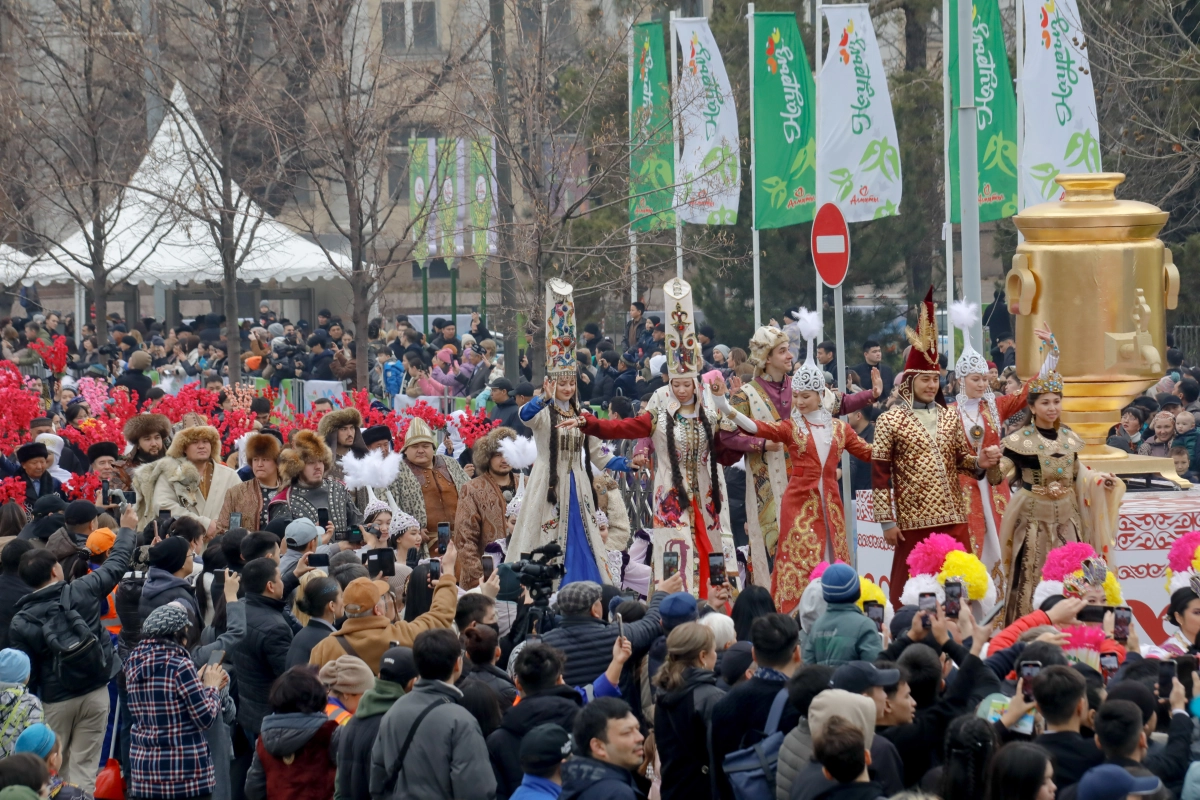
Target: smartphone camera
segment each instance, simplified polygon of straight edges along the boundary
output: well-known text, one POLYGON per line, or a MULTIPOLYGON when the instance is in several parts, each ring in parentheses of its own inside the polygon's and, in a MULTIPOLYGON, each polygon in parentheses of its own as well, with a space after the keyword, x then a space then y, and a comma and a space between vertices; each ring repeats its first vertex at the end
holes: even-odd
POLYGON ((885 617, 885 609, 881 603, 874 601, 866 601, 864 604, 864 609, 868 618, 875 623, 878 632, 882 633, 885 617))
POLYGON ((1117 607, 1113 609, 1114 619, 1113 638, 1117 641, 1123 644, 1128 640, 1130 633, 1132 622, 1132 610, 1127 607, 1117 607))
POLYGON ((726 563, 724 554, 719 552, 708 553, 709 584, 714 587, 726 584, 726 563))
POLYGON ((937 610, 937 598, 935 593, 920 593, 919 598, 918 607, 919 611, 922 615, 922 627, 927 630, 931 628, 931 615, 935 615, 937 610))
POLYGON ((944 586, 945 592, 945 613, 947 618, 953 619, 957 619, 961 611, 962 606, 961 603, 963 586, 960 582, 952 581, 947 581, 944 586))
POLYGON ((679 561, 680 557, 678 552, 664 552, 662 556, 663 560, 663 579, 668 580, 679 572, 679 561))
POLYGON ((1020 672, 1020 676, 1022 680, 1022 690, 1025 703, 1034 703, 1033 681, 1040 672, 1042 667, 1042 663, 1035 661, 1021 663, 1020 672))

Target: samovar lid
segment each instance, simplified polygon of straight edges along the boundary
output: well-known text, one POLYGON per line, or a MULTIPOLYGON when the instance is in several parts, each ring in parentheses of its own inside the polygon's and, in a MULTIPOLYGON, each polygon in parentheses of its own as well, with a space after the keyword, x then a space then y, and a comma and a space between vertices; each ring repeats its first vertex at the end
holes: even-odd
POLYGON ((1115 198, 1115 188, 1126 179, 1124 173, 1093 173, 1089 174, 1060 174, 1053 179, 1063 188, 1064 198, 1026 208, 1012 219, 1027 240, 1039 242, 1113 241, 1154 239, 1168 219, 1168 213, 1148 203, 1115 198))

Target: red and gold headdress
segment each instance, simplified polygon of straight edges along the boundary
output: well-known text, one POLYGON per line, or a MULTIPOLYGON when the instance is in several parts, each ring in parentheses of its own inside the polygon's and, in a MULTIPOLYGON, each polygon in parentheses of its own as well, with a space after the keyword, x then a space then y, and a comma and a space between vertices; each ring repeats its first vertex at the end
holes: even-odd
POLYGON ((679 278, 673 278, 664 284, 664 297, 666 309, 665 336, 666 353, 668 360, 668 375, 670 379, 698 377, 703 361, 696 333, 693 309, 693 299, 690 284, 679 278))
POLYGON ((546 284, 546 376, 552 379, 575 376, 577 371, 576 351, 577 347, 577 335, 576 318, 571 285, 557 278, 552 278, 546 284))
POLYGON ((931 285, 924 300, 920 306, 916 330, 906 326, 905 334, 911 346, 905 363, 904 372, 906 377, 918 374, 940 374, 938 358, 938 333, 935 318, 935 308, 933 298, 933 289, 931 285))

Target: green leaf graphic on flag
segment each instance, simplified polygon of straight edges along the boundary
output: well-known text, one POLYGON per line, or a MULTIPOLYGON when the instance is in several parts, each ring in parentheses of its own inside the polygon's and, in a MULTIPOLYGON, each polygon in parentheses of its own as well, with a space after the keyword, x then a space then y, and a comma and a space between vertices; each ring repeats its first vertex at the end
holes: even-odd
POLYGON ((864 171, 868 172, 878 170, 889 180, 895 180, 899 170, 899 154, 897 148, 889 144, 887 138, 885 137, 879 140, 872 140, 865 150, 859 166, 866 165, 864 171))
POLYGON ((1100 171, 1100 149, 1097 141, 1089 130, 1073 133, 1068 142, 1064 158, 1067 166, 1077 166, 1082 165, 1090 172, 1100 171))
POLYGON ((1039 191, 1042 197, 1047 200, 1051 199, 1056 190, 1055 178, 1060 174, 1059 169, 1053 164, 1049 162, 1033 166, 1030 171, 1031 177, 1038 182, 1040 187, 1039 191))
POLYGON ((999 131, 990 138, 983 156, 984 170, 997 169, 1009 176, 1016 177, 1016 166, 1017 152, 1016 143, 1005 139, 1003 131, 999 131))
POLYGON ((896 213, 896 207, 892 201, 889 200, 876 209, 874 214, 874 218, 877 219, 890 216, 894 216, 896 213))
POLYGON ((849 197, 853 190, 854 178, 848 169, 844 168, 840 168, 830 172, 830 179, 838 188, 837 198, 839 202, 843 201, 849 197))
POLYGON ((786 201, 787 191, 787 184, 780 178, 776 176, 772 176, 762 181, 762 188, 769 193, 770 197, 771 207, 775 209, 782 207, 786 201))

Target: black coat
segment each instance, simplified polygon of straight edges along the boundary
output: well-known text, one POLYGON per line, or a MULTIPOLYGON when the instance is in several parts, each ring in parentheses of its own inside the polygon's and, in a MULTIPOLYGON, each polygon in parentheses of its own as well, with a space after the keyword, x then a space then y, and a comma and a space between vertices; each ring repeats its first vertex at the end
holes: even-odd
POLYGON ((684 674, 684 685, 673 691, 659 694, 655 707, 656 742, 662 766, 662 782, 661 797, 665 800, 687 800, 714 797, 708 738, 713 708, 726 694, 716 684, 716 677, 710 669, 688 668, 684 674))
POLYGON ((33 540, 39 540, 44 544, 54 532, 65 526, 65 513, 55 513, 32 521, 23 528, 18 535, 18 539, 33 540))
POLYGON ((39 498, 52 493, 61 492, 61 483, 51 475, 49 471, 44 472, 36 481, 27 475, 22 467, 15 475, 26 483, 26 504, 31 508, 39 498), (33 490, 35 485, 39 487, 38 491, 33 490))
POLYGON ((17 574, 0 573, 0 649, 7 648, 9 644, 9 627, 15 613, 18 602, 33 590, 22 581, 17 574))
POLYGON ((500 697, 502 708, 506 708, 512 705, 517 696, 517 689, 507 673, 493 665, 475 665, 468 660, 464 658, 464 668, 460 678, 459 685, 463 682, 469 680, 475 680, 488 686, 500 697))
POLYGON ((311 356, 309 362, 309 372, 312 380, 317 380, 332 381, 337 380, 333 374, 330 366, 333 360, 333 352, 329 349, 322 352, 311 356))
POLYGON ((527 437, 531 435, 527 427, 519 417, 519 407, 511 396, 505 402, 496 404, 490 416, 494 420, 500 420, 503 427, 508 427, 515 431, 518 435, 527 437))
POLYGON ((189 617, 188 640, 188 648, 193 650, 200 645, 200 639, 204 626, 204 621, 197 602, 194 588, 189 582, 159 568, 150 566, 139 596, 138 615, 143 622, 158 607, 174 602, 188 610, 189 617))
MULTIPOLYGON (((106 669, 95 677, 94 681, 81 686, 64 686, 56 674, 43 634, 44 622, 56 607, 63 588, 63 583, 53 583, 27 595, 18 603, 9 630, 10 646, 25 652, 31 659, 30 686, 45 702, 59 702, 83 696, 107 683, 121 671, 121 661, 113 647, 103 647, 106 669)), ((124 573, 134 550, 135 532, 122 527, 106 561, 94 571, 71 582, 71 606, 83 619, 102 645, 109 642, 109 635, 101 623, 101 609, 124 573)))
POLYGON ((487 745, 497 782, 497 800, 506 800, 517 788, 524 777, 519 758, 520 743, 525 734, 539 725, 549 723, 558 724, 570 732, 582 705, 582 697, 570 686, 554 686, 548 691, 523 698, 520 703, 506 711, 499 727, 488 736, 487 745))
POLYGON ((238 722, 255 735, 260 731, 262 719, 272 711, 267 700, 272 683, 287 670, 287 657, 293 634, 284 612, 284 601, 248 592, 246 596, 246 636, 233 648, 232 657, 239 681, 238 722))
POLYGON ((337 745, 337 795, 346 800, 370 798, 370 778, 373 747, 386 712, 406 693, 400 684, 376 678, 375 686, 364 695, 355 714, 340 731, 335 741, 337 745))
POLYGON ((631 771, 590 758, 575 757, 566 762, 562 767, 563 790, 558 800, 639 800, 647 796, 639 789, 631 771))
POLYGON ((313 648, 331 634, 335 630, 323 620, 314 618, 293 637, 287 653, 287 659, 286 664, 289 669, 293 666, 307 664, 313 648))
POLYGON ((153 382, 149 376, 145 375, 143 370, 129 369, 114 381, 114 388, 123 386, 129 389, 131 398, 135 401, 139 410, 145 401, 148 393, 153 386, 153 382))
MULTIPOLYGON (((780 689, 787 688, 782 682, 754 677, 737 685, 715 704, 712 711, 712 750, 713 762, 718 768, 717 773, 719 796, 728 799, 733 797, 732 790, 720 767, 726 755, 754 743, 757 737, 751 734, 764 731, 771 707, 780 689)), ((790 703, 785 703, 778 730, 788 732, 798 724, 799 714, 790 703)))
POLYGON ((1075 732, 1047 732, 1037 737, 1033 742, 1046 749, 1054 758, 1054 781, 1061 791, 1077 783, 1088 770, 1103 763, 1104 756, 1092 737, 1086 738, 1075 732))

